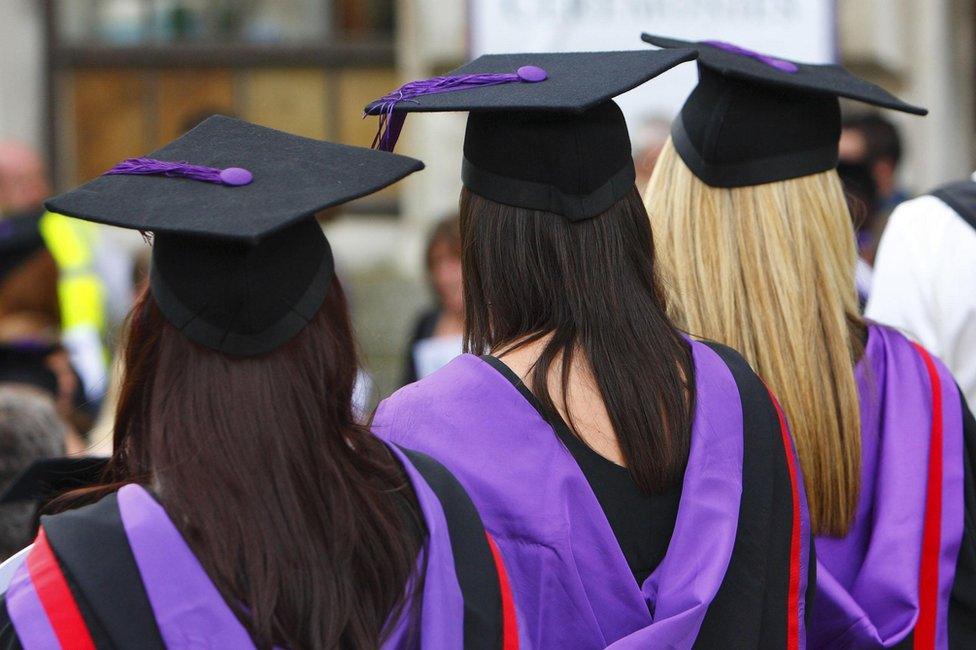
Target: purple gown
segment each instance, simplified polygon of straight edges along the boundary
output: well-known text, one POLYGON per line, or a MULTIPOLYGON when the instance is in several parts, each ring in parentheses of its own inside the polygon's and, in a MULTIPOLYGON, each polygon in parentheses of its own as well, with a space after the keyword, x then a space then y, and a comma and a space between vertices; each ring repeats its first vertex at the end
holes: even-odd
POLYGON ((976 593, 973 569, 974 549, 972 522, 975 513, 972 501, 972 423, 972 417, 950 373, 941 363, 893 329, 871 324, 865 352, 855 371, 861 400, 862 474, 858 510, 852 526, 845 538, 816 537, 818 590, 809 631, 811 647, 833 648, 946 647, 976 647, 976 593), (933 448, 932 441, 941 439, 941 445, 933 448))
POLYGON ((511 580, 520 623, 534 648, 682 648, 694 646, 751 647, 766 645, 794 648, 804 647, 805 603, 810 565, 810 531, 802 485, 788 433, 768 392, 740 357, 730 349, 693 342, 696 408, 690 454, 682 484, 678 511, 665 557, 642 584, 636 582, 601 506, 574 457, 556 434, 552 422, 532 405, 531 396, 482 358, 465 354, 434 374, 397 392, 380 405, 372 425, 377 436, 437 456, 465 487, 502 552, 511 580))

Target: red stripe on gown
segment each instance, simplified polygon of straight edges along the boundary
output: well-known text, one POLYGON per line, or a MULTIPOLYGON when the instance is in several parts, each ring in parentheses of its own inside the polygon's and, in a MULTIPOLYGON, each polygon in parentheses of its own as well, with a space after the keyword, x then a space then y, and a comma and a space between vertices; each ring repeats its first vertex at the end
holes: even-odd
POLYGON ((926 487, 924 520, 918 591, 919 595, 919 611, 913 639, 915 649, 934 648, 936 642, 939 581, 939 560, 941 551, 942 499, 942 472, 943 426, 941 381, 933 360, 927 351, 918 344, 913 343, 922 358, 928 374, 932 390, 932 417, 926 487))
POLYGON ((801 546, 801 507, 796 462, 793 452, 792 442, 783 412, 775 396, 770 392, 770 397, 775 407, 779 421, 783 445, 786 456, 791 488, 792 512, 788 595, 787 612, 787 649, 796 650, 800 647, 799 630, 799 597, 801 546))
POLYGON ((502 646, 503 650, 518 650, 519 644, 517 621, 513 598, 509 581, 501 554, 491 535, 486 532, 486 536, 490 547, 498 576, 501 595, 502 609, 503 641, 502 646))
POLYGON ((42 526, 26 561, 29 576, 59 642, 62 647, 74 650, 95 650, 95 645, 56 558, 49 544, 42 526))

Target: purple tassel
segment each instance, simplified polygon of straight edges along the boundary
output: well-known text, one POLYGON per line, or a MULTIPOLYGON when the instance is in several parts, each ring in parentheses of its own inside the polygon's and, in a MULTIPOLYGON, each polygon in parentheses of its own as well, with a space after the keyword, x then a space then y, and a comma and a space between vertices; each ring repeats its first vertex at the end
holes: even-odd
POLYGON ((703 41, 703 43, 726 51, 732 53, 752 58, 783 72, 794 74, 799 71, 798 66, 792 62, 780 59, 735 45, 727 42, 715 40, 703 41))
POLYGON ((406 116, 406 112, 394 112, 395 106, 402 101, 411 101, 418 97, 455 91, 518 82, 534 83, 544 81, 548 76, 545 70, 536 66, 521 66, 515 73, 477 73, 453 76, 444 76, 410 82, 370 104, 371 112, 379 114, 379 125, 377 133, 372 144, 372 148, 392 152, 402 129, 406 116))
POLYGON ((222 169, 191 164, 187 162, 171 162, 148 158, 130 158, 119 163, 102 175, 159 175, 176 178, 183 178, 230 186, 239 186, 249 184, 253 179, 252 173, 244 168, 234 167, 222 169))

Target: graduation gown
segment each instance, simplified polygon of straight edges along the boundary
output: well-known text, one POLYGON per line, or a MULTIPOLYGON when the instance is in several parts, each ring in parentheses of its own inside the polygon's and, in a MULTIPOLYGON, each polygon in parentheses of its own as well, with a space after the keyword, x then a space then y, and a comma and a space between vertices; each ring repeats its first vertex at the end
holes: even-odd
POLYGON ((845 538, 817 537, 818 589, 810 630, 810 647, 903 648, 976 648, 976 499, 972 472, 976 464, 976 424, 950 373, 938 359, 891 328, 871 324, 865 352, 856 369, 861 406, 862 440, 862 475, 857 515, 845 538))
POLYGON ((808 584, 812 586, 811 537, 801 477, 784 419, 768 392, 740 356, 728 348, 693 342, 696 406, 690 454, 682 483, 676 516, 667 525, 667 553, 639 584, 595 493, 566 440, 560 437, 557 416, 542 413, 518 378, 499 371, 498 361, 465 354, 430 376, 397 392, 379 406, 372 428, 378 436, 437 455, 466 488, 501 551, 511 579, 519 618, 533 647, 537 648, 774 647, 801 648, 805 644, 804 618, 808 584))
MULTIPOLYGON (((157 500, 145 488, 131 483, 93 505, 42 519, 42 527, 25 562, 19 567, 0 604, 0 648, 254 648, 245 626, 236 617, 157 500)), ((494 542, 487 536, 471 501, 454 477, 429 456, 393 447, 415 490, 427 536, 418 565, 426 567, 417 623, 406 615, 397 623, 383 648, 487 648, 511 650, 519 647, 513 604, 505 571, 494 542)))

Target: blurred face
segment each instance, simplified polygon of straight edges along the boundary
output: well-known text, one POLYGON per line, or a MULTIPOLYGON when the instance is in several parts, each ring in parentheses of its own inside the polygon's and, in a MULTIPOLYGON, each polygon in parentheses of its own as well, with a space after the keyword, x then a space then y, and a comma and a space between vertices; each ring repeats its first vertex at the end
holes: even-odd
POLYGON ((841 133, 838 151, 840 161, 845 163, 852 164, 860 163, 866 160, 868 153, 867 141, 863 132, 857 129, 848 128, 844 128, 841 133))
POLYGON ((0 213, 13 214, 39 209, 43 201, 51 192, 46 176, 46 171, 41 157, 28 147, 14 143, 0 143, 0 213))
POLYGON ((429 262, 429 271, 431 282, 441 304, 447 311, 457 314, 463 313, 462 281, 461 262, 459 257, 449 244, 441 242, 435 245, 431 251, 429 262))

